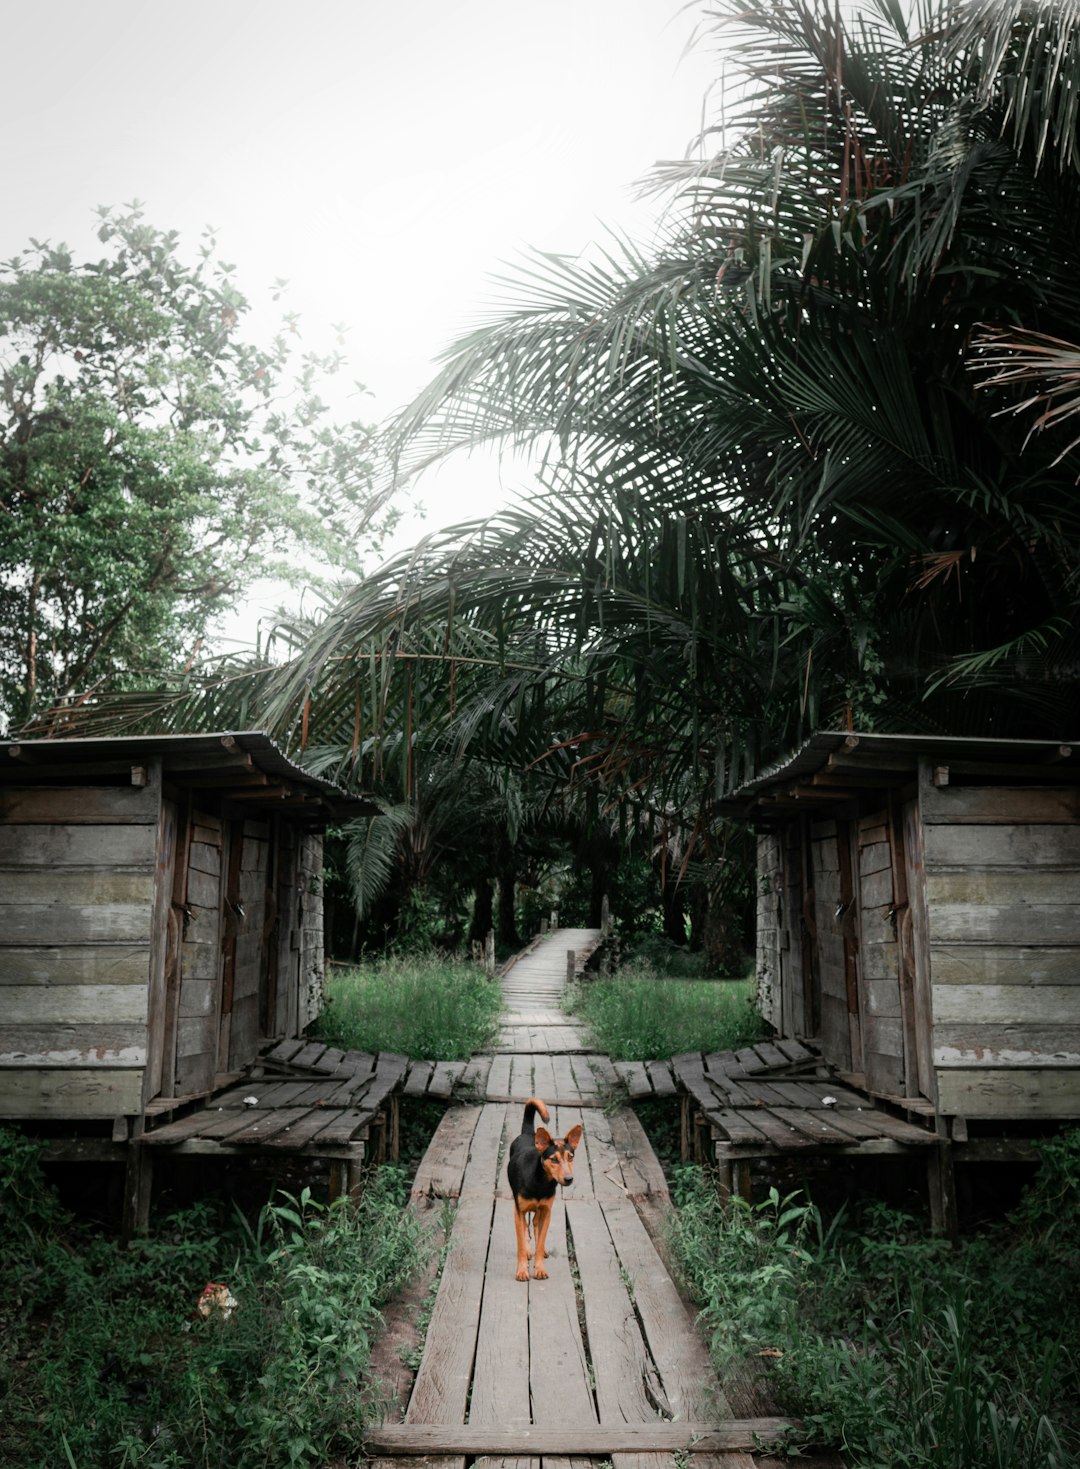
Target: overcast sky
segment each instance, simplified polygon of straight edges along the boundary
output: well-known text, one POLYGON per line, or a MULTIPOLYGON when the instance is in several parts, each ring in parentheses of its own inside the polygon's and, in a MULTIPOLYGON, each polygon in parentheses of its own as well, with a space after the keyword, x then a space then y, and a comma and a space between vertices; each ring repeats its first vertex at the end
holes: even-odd
MULTIPOLYGON (((574 254, 600 233, 600 223, 632 221, 631 185, 657 158, 681 156, 698 127, 712 67, 701 52, 680 59, 698 14, 674 0, 345 0, 189 0, 177 5, 158 0, 8 0, 3 6, 6 62, 0 102, 6 148, 0 257, 17 254, 31 235, 73 245, 80 256, 93 248, 94 206, 142 199, 150 222, 196 243, 204 224, 216 225, 223 257, 236 263, 238 285, 252 301, 265 300, 275 277, 289 279, 289 299, 314 341, 331 321, 350 324, 350 369, 371 389, 370 416, 375 419, 407 399, 430 376, 433 356, 485 301, 485 278, 528 245, 574 254)), ((502 493, 491 469, 455 477, 451 491, 429 488, 429 527, 493 508, 502 493)))

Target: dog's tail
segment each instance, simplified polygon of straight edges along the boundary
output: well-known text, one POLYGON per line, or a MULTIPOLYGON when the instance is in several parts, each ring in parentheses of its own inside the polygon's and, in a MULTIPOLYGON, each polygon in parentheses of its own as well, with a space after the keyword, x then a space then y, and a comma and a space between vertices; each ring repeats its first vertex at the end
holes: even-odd
POLYGON ((535 1128, 535 1114, 539 1113, 540 1119, 546 1123, 549 1119, 549 1112, 544 1102, 538 1098, 532 1096, 525 1105, 521 1133, 531 1135, 535 1128))

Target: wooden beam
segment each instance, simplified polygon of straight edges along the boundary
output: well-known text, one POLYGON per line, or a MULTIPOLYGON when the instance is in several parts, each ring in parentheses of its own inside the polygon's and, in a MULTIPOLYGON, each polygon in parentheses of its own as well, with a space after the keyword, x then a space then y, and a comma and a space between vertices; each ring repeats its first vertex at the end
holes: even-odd
POLYGON ((649 1423, 618 1423, 585 1426, 537 1425, 522 1427, 434 1424, 374 1424, 364 1434, 365 1451, 391 1455, 439 1455, 450 1454, 515 1456, 541 1454, 545 1457, 579 1455, 603 1458, 615 1453, 678 1453, 684 1451, 708 1453, 747 1451, 779 1440, 800 1427, 796 1420, 775 1417, 727 1421, 723 1424, 659 1420, 649 1423))

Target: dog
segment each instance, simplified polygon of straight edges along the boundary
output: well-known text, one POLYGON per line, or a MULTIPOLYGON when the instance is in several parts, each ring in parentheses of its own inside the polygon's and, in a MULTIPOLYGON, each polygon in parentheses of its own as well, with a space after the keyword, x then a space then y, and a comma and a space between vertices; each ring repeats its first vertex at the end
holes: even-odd
POLYGON ((574 1154, 581 1141, 583 1130, 580 1124, 572 1127, 563 1139, 553 1138, 544 1127, 535 1128, 534 1118, 537 1113, 544 1122, 549 1121, 549 1112, 543 1101, 533 1096, 525 1105, 521 1133, 512 1141, 508 1161, 507 1174, 514 1201, 514 1217, 517 1247, 516 1280, 529 1281, 529 1256, 533 1256, 533 1279, 547 1279, 545 1246, 552 1206, 558 1187, 572 1185, 574 1154), (532 1215, 535 1251, 530 1247, 528 1214, 532 1215))

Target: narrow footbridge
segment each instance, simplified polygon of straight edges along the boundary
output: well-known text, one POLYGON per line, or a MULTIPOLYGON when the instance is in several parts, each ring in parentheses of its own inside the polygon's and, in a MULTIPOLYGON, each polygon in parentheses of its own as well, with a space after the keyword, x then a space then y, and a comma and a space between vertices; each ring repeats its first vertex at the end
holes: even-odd
POLYGON ((627 1109, 604 1110, 617 1078, 609 1058, 589 1052, 577 1027, 557 1007, 566 978, 600 942, 596 929, 555 929, 518 958, 502 977, 506 1014, 497 1046, 465 1067, 457 1094, 469 1100, 448 1110, 415 1176, 413 1208, 435 1220, 450 1199, 456 1208, 422 1357, 402 1419, 370 1428, 365 1447, 379 1469, 409 1469, 423 1458, 426 1469, 464 1469, 474 1461, 485 1469, 589 1469, 605 1460, 616 1469, 673 1469, 676 1458, 692 1457, 693 1469, 752 1469, 752 1451, 775 1441, 785 1424, 776 1418, 733 1419, 705 1348, 654 1243, 668 1198, 664 1174, 637 1119, 627 1109), (579 1121, 585 1129, 572 1183, 555 1207, 549 1237, 549 1280, 517 1282, 512 1200, 505 1176, 505 1152, 521 1126, 522 1104, 534 1094, 546 1101, 559 1136, 579 1121))

